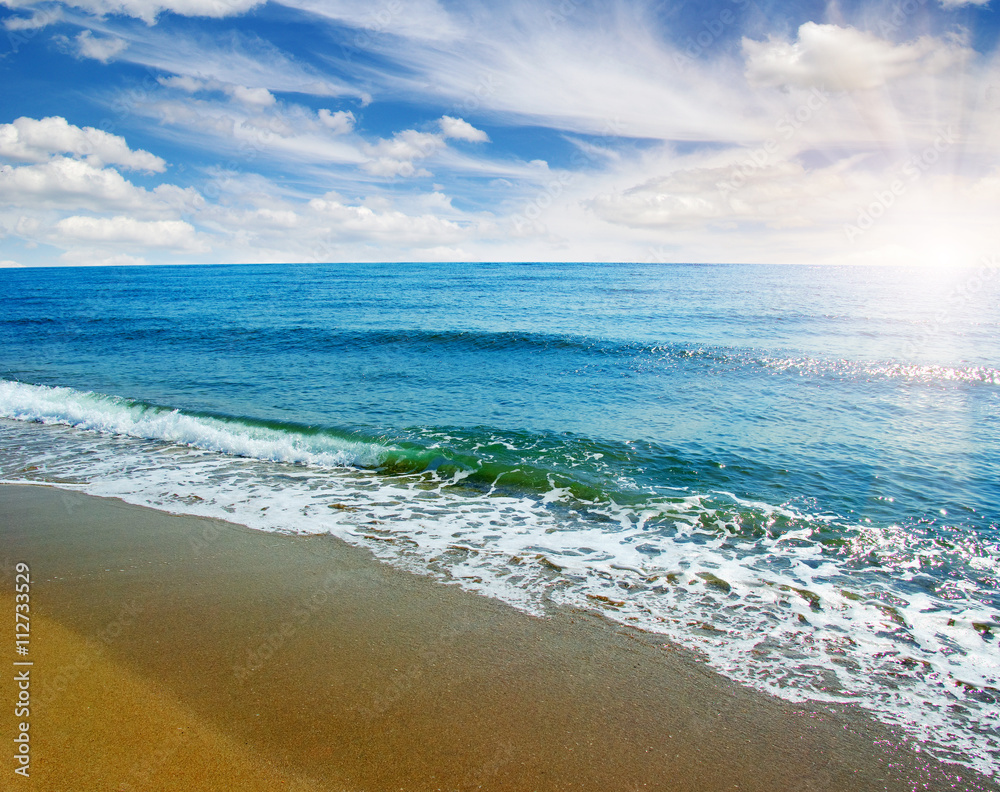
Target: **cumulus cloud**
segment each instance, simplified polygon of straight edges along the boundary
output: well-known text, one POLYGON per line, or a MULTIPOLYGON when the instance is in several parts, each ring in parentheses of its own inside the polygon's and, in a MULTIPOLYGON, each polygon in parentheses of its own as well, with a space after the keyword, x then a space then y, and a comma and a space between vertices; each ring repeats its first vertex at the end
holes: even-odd
POLYGON ((489 142, 489 137, 485 132, 476 128, 461 118, 456 118, 445 115, 438 121, 444 137, 474 142, 489 142))
POLYGON ((225 91, 235 100, 245 105, 253 107, 268 107, 276 104, 276 98, 265 88, 259 87, 253 88, 237 85, 225 86, 225 91))
POLYGON ((382 139, 378 143, 366 146, 366 152, 373 158, 364 165, 365 169, 375 175, 389 177, 398 176, 430 176, 429 172, 424 169, 417 169, 413 161, 427 158, 446 145, 442 135, 417 131, 412 129, 397 133, 390 139, 382 139))
POLYGON ((911 42, 898 45, 852 27, 807 22, 799 27, 797 40, 793 42, 772 38, 764 42, 744 38, 742 42, 747 78, 754 85, 806 89, 817 88, 836 91, 852 91, 878 88, 897 79, 918 73, 925 74, 939 72, 967 57, 970 51, 959 43, 925 36, 911 42))
POLYGON ((83 158, 92 166, 118 165, 127 169, 151 172, 163 172, 167 166, 163 159, 146 151, 130 149, 123 138, 91 127, 81 128, 68 123, 65 118, 54 116, 41 119, 22 117, 9 124, 0 124, 0 156, 18 161, 42 162, 57 154, 70 154, 83 158))
POLYGON ((350 111, 337 111, 331 114, 330 110, 324 108, 318 111, 318 117, 322 125, 336 134, 345 134, 351 132, 354 128, 356 121, 354 114, 350 111))
POLYGON ((97 217, 75 215, 60 220, 55 227, 57 234, 71 242, 83 242, 107 244, 122 244, 190 251, 204 250, 205 246, 197 241, 194 227, 185 221, 177 220, 165 220, 143 221, 127 216, 97 217))
POLYGON ((374 144, 366 145, 366 153, 372 158, 362 167, 374 175, 387 177, 402 176, 431 176, 430 172, 415 165, 416 161, 428 158, 447 147, 447 138, 477 142, 482 142, 490 140, 484 131, 477 129, 463 119, 444 116, 439 121, 440 133, 421 132, 416 130, 406 130, 397 133, 390 139, 383 139, 374 144))
POLYGON ((19 263, 12 260, 0 260, 0 268, 19 268, 23 266, 23 265, 19 263))
POLYGON ((85 30, 75 38, 78 48, 79 56, 93 59, 105 63, 112 59, 124 50, 128 45, 124 40, 116 37, 95 38, 90 30, 85 30))
POLYGON ((60 156, 49 162, 17 167, 3 166, 0 181, 0 201, 16 205, 72 208, 85 207, 92 210, 122 209, 138 212, 161 213, 167 211, 181 211, 201 204, 204 199, 192 188, 183 189, 172 185, 161 185, 150 191, 132 184, 112 168, 97 168, 89 163, 60 156))

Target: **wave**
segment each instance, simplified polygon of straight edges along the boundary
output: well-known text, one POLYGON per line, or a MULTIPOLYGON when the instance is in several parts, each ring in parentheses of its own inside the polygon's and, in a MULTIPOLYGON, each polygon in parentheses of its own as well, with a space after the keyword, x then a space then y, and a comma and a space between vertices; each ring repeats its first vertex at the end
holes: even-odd
POLYGON ((598 444, 582 438, 553 440, 511 431, 502 437, 487 430, 468 432, 430 429, 410 434, 421 439, 381 439, 334 427, 318 427, 298 423, 186 410, 144 401, 74 389, 0 380, 0 417, 43 424, 57 424, 88 431, 169 443, 234 456, 324 468, 348 467, 370 469, 391 476, 432 472, 435 478, 487 490, 515 490, 541 496, 556 488, 582 501, 628 500, 632 493, 611 489, 586 469, 570 470, 580 459, 617 458, 616 449, 602 444, 600 452, 593 450, 598 444))
POLYGON ((938 739, 940 755, 984 767, 996 764, 996 750, 982 745, 996 734, 995 710, 1000 672, 992 642, 1000 626, 996 532, 978 534, 943 524, 874 524, 738 495, 703 483, 666 492, 637 489, 622 472, 660 456, 662 477, 678 468, 708 469, 691 454, 664 457, 662 447, 598 442, 582 436, 426 427, 407 436, 377 437, 342 429, 195 412, 92 392, 0 380, 0 417, 55 426, 49 431, 13 422, 0 424, 4 479, 82 485, 86 491, 159 508, 234 520, 262 530, 331 533, 408 568, 439 573, 468 587, 540 613, 546 601, 600 609, 607 617, 671 636, 735 678, 789 698, 855 702, 938 739), (962 713, 947 709, 958 700, 962 713))
MULTIPOLYGON (((836 358, 761 350, 757 348, 693 343, 689 341, 641 341, 552 332, 473 330, 374 329, 368 330, 340 330, 304 325, 266 327, 227 325, 197 332, 156 320, 124 324, 117 318, 98 317, 73 323, 33 318, 0 320, 0 325, 41 334, 61 334, 71 329, 76 343, 144 342, 168 345, 192 351, 233 353, 242 349, 257 355, 294 353, 336 354, 345 351, 388 350, 416 355, 471 355, 540 356, 552 355, 560 367, 593 363, 631 370, 675 369, 680 371, 772 375, 819 378, 851 382, 896 381, 931 384, 1000 385, 1000 367, 971 363, 952 365, 903 359, 836 358)), ((906 333, 899 336, 899 348, 905 347, 906 333)))
POLYGON ((61 387, 43 386, 0 380, 0 417, 46 424, 60 424, 80 429, 129 437, 169 442, 209 451, 270 461, 331 467, 355 466, 376 467, 390 449, 329 430, 276 422, 184 411, 142 401, 61 387))

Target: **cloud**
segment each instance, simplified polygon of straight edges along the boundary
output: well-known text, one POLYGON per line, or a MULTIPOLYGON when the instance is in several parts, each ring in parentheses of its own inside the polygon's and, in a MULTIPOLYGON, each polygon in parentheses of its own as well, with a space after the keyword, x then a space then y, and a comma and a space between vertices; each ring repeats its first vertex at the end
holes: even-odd
POLYGON ((8 124, 0 124, 0 156, 20 161, 41 162, 56 154, 71 154, 82 158, 95 167, 111 164, 134 170, 150 172, 163 172, 166 167, 165 161, 147 151, 130 149, 123 138, 91 127, 81 128, 68 123, 65 118, 54 116, 37 120, 23 116, 8 124))
POLYGON ((97 168, 89 163, 64 157, 58 157, 46 163, 16 167, 4 166, 0 170, 0 201, 16 206, 77 208, 85 207, 93 211, 117 209, 158 214, 185 210, 200 205, 203 198, 192 188, 183 189, 172 185, 161 185, 150 191, 135 186, 112 168, 97 168))
POLYGON ((451 138, 463 140, 471 142, 489 142, 489 137, 485 132, 476 128, 461 118, 455 118, 445 115, 439 121, 440 127, 445 138, 451 138))
POLYGON ((332 97, 350 96, 365 101, 371 100, 369 93, 321 71, 286 53, 263 38, 234 30, 216 35, 183 34, 161 26, 150 28, 117 25, 109 27, 130 44, 119 59, 171 75, 158 78, 160 84, 193 93, 202 90, 226 90, 226 86, 236 86, 249 92, 264 88, 269 92, 295 93, 332 97), (187 78, 185 83, 174 78, 187 78))
MULTIPOLYGON (((889 228, 922 200, 937 211, 935 191, 952 178, 962 205, 988 225, 998 191, 995 167, 1000 106, 990 91, 1000 80, 995 53, 976 57, 965 40, 942 31, 958 20, 927 4, 904 25, 890 25, 891 4, 826 4, 826 16, 810 21, 802 4, 767 17, 751 3, 732 3, 733 21, 714 33, 715 15, 705 10, 699 40, 716 35, 696 56, 685 48, 675 12, 697 27, 691 4, 617 0, 607 3, 536 4, 391 0, 366 5, 346 0, 278 0, 264 13, 227 25, 168 20, 150 27, 110 11, 100 20, 66 9, 75 48, 128 45, 107 55, 106 86, 89 94, 112 112, 128 111, 127 127, 156 140, 195 189, 128 179, 143 153, 125 148, 116 156, 77 145, 35 145, 0 124, 0 151, 11 165, 0 180, 0 228, 25 240, 70 247, 63 260, 126 262, 123 256, 162 261, 177 251, 191 259, 200 255, 183 228, 152 223, 187 223, 199 244, 212 245, 202 260, 406 259, 445 257, 546 259, 643 257, 650 246, 687 260, 800 260, 805 249, 833 258, 846 250, 843 229, 941 129, 961 128, 960 142, 900 198, 878 227, 848 248, 851 256, 890 249, 889 228), (141 255, 143 235, 180 244, 141 255), (433 173, 437 193, 419 178, 433 173)), ((149 21, 164 10, 195 14, 212 3, 124 0, 123 13, 149 21)), ((77 0, 76 8, 108 9, 118 0, 77 0)), ((41 11, 61 6, 31 1, 19 6, 41 11)), ((984 48, 982 30, 967 39, 984 48)))
POLYGON ((176 75, 169 77, 158 77, 157 82, 166 88, 177 89, 190 94, 215 91, 226 94, 239 103, 252 108, 265 108, 274 106, 277 102, 273 94, 264 87, 248 87, 244 85, 223 82, 215 79, 201 79, 186 75, 176 75))
POLYGON ((310 200, 308 207, 320 218, 330 237, 340 240, 357 240, 390 242, 394 248, 401 245, 434 246, 455 242, 466 236, 462 226, 456 223, 429 213, 417 216, 410 215, 397 210, 377 211, 366 206, 346 205, 339 200, 322 198, 310 200))
POLYGON ((268 107, 276 104, 276 98, 265 88, 259 87, 253 88, 237 85, 233 85, 225 87, 225 91, 237 101, 245 105, 253 107, 268 107))
POLYGON ((194 227, 185 221, 175 220, 165 220, 143 221, 120 215, 108 218, 74 215, 58 221, 55 226, 57 234, 72 243, 82 242, 108 244, 121 244, 189 251, 202 251, 206 249, 205 245, 197 241, 194 227))
POLYGON ((62 9, 57 6, 35 11, 30 17, 10 17, 4 21, 4 28, 11 31, 36 31, 62 20, 63 16, 62 9))
POLYGON ((94 38, 91 30, 85 30, 76 37, 79 56, 93 59, 106 63, 122 52, 129 45, 125 41, 117 37, 101 38, 94 38))
POLYGON ((331 114, 330 110, 323 108, 318 111, 318 117, 323 126, 329 129, 335 134, 345 134, 353 131, 356 121, 354 114, 350 111, 337 111, 331 114))
POLYGON ((161 85, 168 88, 175 88, 192 94, 203 90, 207 90, 209 86, 209 82, 205 80, 186 75, 176 75, 168 77, 159 77, 157 81, 161 85))
MULTIPOLYGON (((154 25, 160 13, 169 12, 184 16, 219 18, 243 14, 261 4, 265 0, 64 0, 64 5, 76 8, 98 17, 110 15, 124 15, 140 19, 150 25, 154 25)), ((5 5, 14 8, 25 8, 40 7, 44 9, 50 4, 45 0, 5 0, 5 5)))
POLYGON ((338 24, 356 28, 359 32, 348 39, 347 48, 360 50, 368 47, 376 37, 387 35, 427 41, 440 41, 452 39, 462 34, 462 27, 437 0, 389 0, 383 3, 373 4, 359 3, 355 0, 281 0, 281 5, 301 10, 330 20, 338 24))
POLYGON ((300 105, 280 103, 270 107, 249 107, 233 102, 185 98, 180 100, 156 99, 134 106, 134 112, 156 120, 174 141, 197 147, 204 151, 214 151, 229 170, 260 169, 267 163, 283 162, 298 167, 305 165, 324 171, 342 164, 357 165, 368 159, 360 149, 361 143, 348 133, 353 114, 348 111, 330 114, 326 124, 322 115, 300 105))
POLYGON ((381 139, 377 143, 366 145, 365 151, 372 158, 362 166, 373 175, 388 177, 401 176, 431 176, 426 169, 417 169, 413 162, 428 158, 447 147, 446 140, 450 138, 476 142, 489 141, 487 134, 461 119, 445 115, 437 122, 442 131, 438 133, 421 132, 411 129, 396 133, 391 139, 381 139))
POLYGON ((820 89, 836 91, 852 91, 874 89, 901 78, 917 74, 925 75, 939 72, 967 57, 971 51, 958 43, 925 36, 913 42, 897 45, 856 28, 808 22, 800 26, 797 40, 793 42, 772 38, 765 42, 744 38, 742 44, 746 62, 746 77, 751 84, 784 88, 820 89))
POLYGON ((61 261, 68 266, 147 266, 151 263, 144 257, 131 255, 122 253, 114 254, 99 249, 87 248, 76 248, 67 251, 60 256, 61 261))
POLYGON ((0 268, 20 268, 24 266, 19 263, 12 260, 0 260, 0 268))
POLYGON ((378 143, 366 145, 364 150, 372 158, 362 166, 373 175, 388 177, 401 176, 431 176, 429 171, 415 168, 414 161, 427 158, 445 146, 443 135, 421 132, 412 129, 396 133, 391 139, 382 139, 378 143))
POLYGON ((943 8, 956 8, 968 5, 985 6, 989 4, 990 0, 939 0, 943 8))

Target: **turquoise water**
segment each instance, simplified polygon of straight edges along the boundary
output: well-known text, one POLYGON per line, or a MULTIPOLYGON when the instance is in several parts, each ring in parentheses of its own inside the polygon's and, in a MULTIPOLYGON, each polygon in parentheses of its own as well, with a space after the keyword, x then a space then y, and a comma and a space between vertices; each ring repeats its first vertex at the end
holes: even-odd
POLYGON ((984 261, 976 270, 937 274, 886 268, 566 264, 389 264, 0 270, 0 475, 7 480, 45 480, 175 511, 224 516, 263 530, 328 532, 367 546, 391 562, 437 574, 540 613, 552 601, 598 607, 614 618, 668 634, 732 677, 787 697, 855 702, 907 729, 941 755, 992 772, 1000 755, 997 635, 1000 631, 1000 265, 984 261))

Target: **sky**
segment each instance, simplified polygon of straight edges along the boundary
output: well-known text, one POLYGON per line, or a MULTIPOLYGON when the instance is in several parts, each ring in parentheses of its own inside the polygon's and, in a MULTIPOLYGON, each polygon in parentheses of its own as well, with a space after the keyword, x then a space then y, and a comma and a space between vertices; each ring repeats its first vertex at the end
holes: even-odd
POLYGON ((341 0, 70 0, 0 0, 0 266, 373 261, 601 261, 913 265, 966 268, 1000 253, 1000 0, 896 0, 877 2, 621 0, 376 0, 364 3, 341 0))

